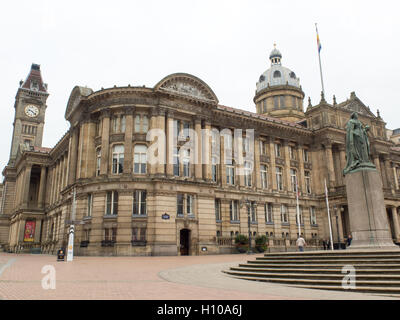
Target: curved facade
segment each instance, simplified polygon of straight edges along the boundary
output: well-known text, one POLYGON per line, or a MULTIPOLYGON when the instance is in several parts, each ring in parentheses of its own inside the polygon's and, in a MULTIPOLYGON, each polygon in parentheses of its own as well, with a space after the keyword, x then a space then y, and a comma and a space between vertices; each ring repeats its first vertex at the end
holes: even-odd
MULTIPOLYGON (((344 153, 345 125, 353 109, 359 111, 361 120, 371 126, 371 144, 375 163, 381 173, 384 184, 385 199, 394 239, 399 238, 398 208, 400 204, 399 178, 400 174, 400 150, 387 139, 384 120, 372 114, 354 94, 345 102, 331 105, 322 100, 318 105, 309 107, 304 115, 305 125, 220 105, 215 93, 205 82, 189 74, 178 73, 167 76, 153 87, 115 87, 93 92, 90 88, 75 87, 72 91, 64 114, 71 127, 52 149, 35 146, 19 147, 15 161, 5 168, 0 226, 0 244, 12 252, 28 252, 36 249, 49 254, 67 246, 69 225, 75 225, 75 255, 190 255, 232 252, 232 240, 237 234, 266 235, 271 248, 282 250, 293 245, 300 230, 312 247, 329 235, 323 184, 327 180, 333 212, 337 213, 337 224, 333 223, 335 238, 341 241, 350 232, 344 181, 341 173, 345 163, 344 153), (300 210, 297 216, 295 189, 296 180, 300 191, 300 210)), ((45 100, 33 95, 29 103, 37 106, 44 118, 45 100)), ((15 100, 23 111, 26 103, 21 87, 15 100)), ((34 121, 17 110, 16 117, 26 124, 34 121)), ((289 92, 302 101, 304 94, 296 87, 289 92)), ((275 90, 290 90, 276 86, 275 90)))

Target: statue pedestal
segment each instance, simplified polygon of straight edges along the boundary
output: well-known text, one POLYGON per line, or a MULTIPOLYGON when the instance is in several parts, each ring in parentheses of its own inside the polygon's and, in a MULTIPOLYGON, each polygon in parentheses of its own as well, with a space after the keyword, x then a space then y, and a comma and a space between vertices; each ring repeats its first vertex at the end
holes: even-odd
POLYGON ((390 250, 399 248, 393 243, 384 202, 383 189, 380 174, 374 168, 361 170, 347 174, 345 178, 349 211, 350 228, 353 240, 348 249, 367 249, 390 250))

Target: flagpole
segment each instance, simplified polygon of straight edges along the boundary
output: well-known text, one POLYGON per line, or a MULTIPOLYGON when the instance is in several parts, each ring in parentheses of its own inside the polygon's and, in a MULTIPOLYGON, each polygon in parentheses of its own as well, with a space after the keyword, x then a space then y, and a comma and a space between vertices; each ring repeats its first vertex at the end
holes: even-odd
POLYGON ((322 87, 322 91, 325 97, 324 85, 323 81, 322 68, 320 52, 321 47, 320 44, 318 31, 317 27, 317 23, 315 23, 316 30, 317 36, 318 52, 319 61, 320 73, 321 83, 322 87))
POLYGON ((296 206, 297 214, 298 228, 299 238, 301 235, 301 224, 299 210, 299 202, 298 191, 297 176, 296 179, 296 206))
POLYGON ((326 182, 326 179, 324 179, 325 185, 325 189, 326 203, 328 215, 328 219, 329 227, 330 237, 331 249, 333 252, 333 244, 332 229, 331 222, 330 211, 329 206, 328 193, 326 182))

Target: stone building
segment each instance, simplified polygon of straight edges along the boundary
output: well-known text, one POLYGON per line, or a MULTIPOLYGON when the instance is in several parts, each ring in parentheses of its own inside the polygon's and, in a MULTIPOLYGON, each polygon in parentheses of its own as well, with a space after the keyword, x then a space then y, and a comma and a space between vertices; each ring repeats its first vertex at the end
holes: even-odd
POLYGON ((254 113, 221 105, 210 87, 195 76, 183 73, 171 74, 152 87, 114 87, 97 91, 77 86, 72 91, 66 107, 65 117, 71 127, 52 149, 41 146, 48 91, 42 80, 39 66, 34 64, 26 80, 21 82, 16 96, 14 128, 9 164, 4 168, 0 220, 0 245, 14 253, 36 250, 49 254, 67 245, 69 224, 75 224, 75 253, 82 255, 189 255, 223 253, 232 251, 232 240, 237 234, 266 235, 271 249, 284 250, 293 244, 300 230, 310 245, 318 245, 319 239, 327 239, 329 235, 324 183, 328 186, 334 241, 342 241, 350 233, 346 194, 342 171, 345 165, 345 125, 353 111, 358 111, 360 121, 371 126, 370 139, 373 160, 382 177, 386 207, 394 242, 399 242, 400 174, 400 149, 388 138, 384 120, 375 114, 352 92, 347 101, 328 103, 322 94, 319 104, 303 106, 304 92, 295 73, 282 65, 282 54, 275 48, 270 54, 271 67, 261 75, 256 86, 254 113), (296 204, 296 184, 298 180, 299 215, 296 204))

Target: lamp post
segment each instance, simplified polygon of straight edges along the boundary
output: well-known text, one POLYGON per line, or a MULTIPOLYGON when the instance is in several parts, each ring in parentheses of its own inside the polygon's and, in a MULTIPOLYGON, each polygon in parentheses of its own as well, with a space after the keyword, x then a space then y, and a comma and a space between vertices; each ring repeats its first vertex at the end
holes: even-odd
POLYGON ((337 232, 338 246, 338 250, 342 249, 340 247, 340 235, 339 231, 338 216, 338 212, 337 207, 338 206, 334 205, 334 209, 336 221, 337 232))
POLYGON ((251 222, 250 213, 251 215, 250 209, 251 207, 251 203, 247 198, 245 202, 247 208, 248 220, 248 227, 249 241, 248 254, 252 254, 253 252, 251 246, 251 230, 250 226, 251 222))

